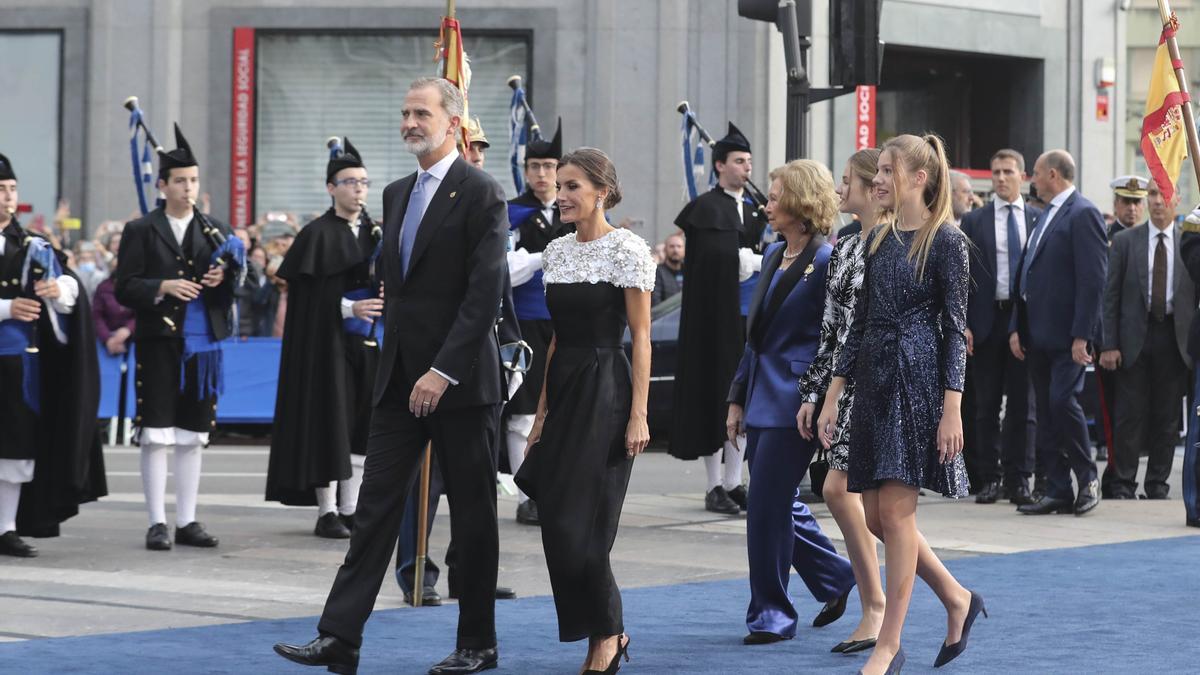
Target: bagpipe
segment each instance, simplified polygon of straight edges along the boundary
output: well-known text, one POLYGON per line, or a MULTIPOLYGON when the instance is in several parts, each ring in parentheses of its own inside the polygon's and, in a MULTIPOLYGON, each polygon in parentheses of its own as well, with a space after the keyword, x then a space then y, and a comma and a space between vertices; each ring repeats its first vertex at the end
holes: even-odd
MULTIPOLYGON (((149 212, 145 191, 146 186, 152 183, 154 177, 151 149, 159 154, 165 151, 146 123, 144 113, 140 107, 138 97, 130 96, 123 103, 123 107, 130 111, 130 142, 134 181, 143 217, 149 212), (145 141, 139 154, 138 147, 138 133, 143 133, 145 141)), ((232 271, 235 275, 235 284, 240 285, 244 281, 246 270, 246 249, 238 237, 227 237, 197 206, 195 199, 189 199, 195 222, 213 250, 209 265, 220 269, 227 275, 232 271)), ((231 324, 236 326, 237 312, 235 302, 230 309, 233 320, 231 324)), ((176 328, 175 322, 164 314, 163 320, 172 330, 176 328)))
POLYGON ((530 141, 542 139, 541 129, 536 117, 527 99, 520 75, 513 75, 507 81, 508 86, 514 91, 510 104, 510 143, 509 158, 514 186, 518 194, 524 192, 523 164, 525 147, 530 141))
MULTIPOLYGON (((50 242, 41 237, 32 235, 19 224, 15 209, 9 208, 10 226, 16 230, 21 244, 23 261, 20 279, 21 289, 19 296, 43 304, 42 300, 34 290, 37 283, 44 280, 53 281, 63 274, 56 252, 50 242)), ((36 413, 40 412, 40 371, 37 357, 40 352, 39 343, 39 318, 28 323, 26 344, 23 356, 23 397, 27 405, 36 413)), ((56 322, 56 339, 62 342, 65 328, 57 314, 51 312, 50 321, 56 322)))
MULTIPOLYGON (((676 109, 682 116, 682 142, 685 182, 689 200, 697 198, 697 191, 695 180, 697 173, 702 174, 705 166, 702 147, 697 146, 693 154, 691 146, 692 132, 694 131, 701 141, 711 149, 717 143, 700 123, 685 99, 677 105, 676 109)), ((765 220, 767 197, 748 177, 746 183, 751 201, 757 214, 765 220)), ((715 181, 715 172, 710 175, 710 184, 715 181)))
MULTIPOLYGON (((365 202, 361 199, 356 202, 360 210, 361 218, 363 224, 370 227, 370 234, 372 238, 373 250, 368 262, 368 274, 370 289, 365 297, 378 297, 373 293, 379 282, 377 271, 377 261, 382 252, 383 238, 383 232, 381 226, 368 215, 365 202)), ((326 139, 326 146, 329 150, 331 160, 341 155, 344 151, 341 139, 336 136, 326 139)), ((364 339, 363 345, 370 347, 378 346, 376 335, 378 317, 370 319, 368 332, 364 339)))

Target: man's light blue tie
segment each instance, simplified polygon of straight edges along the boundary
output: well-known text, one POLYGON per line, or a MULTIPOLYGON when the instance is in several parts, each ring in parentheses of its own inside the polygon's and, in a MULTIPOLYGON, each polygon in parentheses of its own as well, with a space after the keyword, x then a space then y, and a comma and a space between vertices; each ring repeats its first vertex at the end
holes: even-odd
POLYGON ((407 276, 409 262, 416 236, 427 206, 425 194, 430 172, 420 172, 411 194, 403 220, 400 236, 400 268, 402 278, 407 276))
POLYGON ((1039 240, 1048 221, 1049 209, 1038 218, 1038 223, 1030 236, 1026 246, 1027 256, 1022 270, 1021 279, 1021 294, 1023 298, 1027 296, 1028 290, 1028 277, 1032 259, 1036 253, 1039 240))
POLYGON ((1015 204, 1008 204, 1007 231, 1008 240, 1007 251, 1009 268, 1008 269, 1008 276, 1010 287, 1010 297, 1015 284, 1022 249, 1020 235, 1015 214, 1015 204))

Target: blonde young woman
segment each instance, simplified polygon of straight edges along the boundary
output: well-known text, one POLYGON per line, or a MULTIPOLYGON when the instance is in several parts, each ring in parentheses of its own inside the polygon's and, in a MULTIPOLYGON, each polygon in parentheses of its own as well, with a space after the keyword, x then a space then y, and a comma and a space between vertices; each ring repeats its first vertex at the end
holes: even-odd
MULTIPOLYGON (((948 663, 965 649, 970 628, 983 607, 983 598, 960 585, 933 553, 916 525, 917 493, 922 487, 954 498, 967 496, 968 485, 962 456, 963 436, 960 408, 966 357, 965 323, 968 288, 968 252, 966 239, 951 221, 949 168, 940 137, 901 135, 882 145, 874 186, 880 207, 895 210, 896 218, 868 235, 866 275, 851 330, 835 369, 826 400, 837 401, 850 378, 855 382, 855 402, 851 414, 848 490, 863 493, 868 528, 885 543, 887 584, 886 607, 875 649, 861 673, 898 673, 905 660, 900 637, 916 573, 930 585, 947 610, 947 635, 934 667, 948 663)), ((837 414, 836 406, 822 410, 817 427, 823 445, 832 446, 837 414)))
MULTIPOLYGON (((856 296, 864 280, 867 236, 874 228, 880 214, 872 183, 877 170, 879 149, 857 151, 846 163, 838 190, 841 212, 856 215, 862 231, 838 239, 830 258, 827 276, 827 291, 818 352, 815 359, 799 382, 802 404, 797 415, 797 427, 806 440, 813 440, 813 425, 818 401, 829 386, 833 368, 850 332, 856 296)), ((869 649, 875 645, 885 606, 885 598, 879 574, 879 565, 874 538, 867 527, 861 495, 846 490, 850 442, 850 416, 854 395, 852 382, 848 382, 839 399, 827 397, 825 407, 838 412, 829 455, 829 470, 823 486, 823 496, 844 537, 857 584, 862 611, 860 623, 847 639, 834 646, 832 651, 849 654, 869 649)))

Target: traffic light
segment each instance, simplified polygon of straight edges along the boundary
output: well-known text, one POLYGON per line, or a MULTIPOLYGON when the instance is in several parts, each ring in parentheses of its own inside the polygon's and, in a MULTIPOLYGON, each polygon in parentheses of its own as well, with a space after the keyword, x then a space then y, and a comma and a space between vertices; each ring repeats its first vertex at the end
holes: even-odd
POLYGON ((883 45, 879 40, 879 29, 882 0, 831 0, 829 9, 830 67, 830 87, 851 87, 859 85, 878 85, 882 65, 883 45))
MULTIPOLYGON (((738 0, 738 13, 742 17, 760 21, 774 23, 779 30, 786 34, 788 28, 780 23, 783 19, 780 9, 780 0, 738 0)), ((812 0, 795 0, 796 14, 795 24, 796 34, 800 36, 812 36, 812 0)), ((840 0, 831 0, 834 5, 840 0)))

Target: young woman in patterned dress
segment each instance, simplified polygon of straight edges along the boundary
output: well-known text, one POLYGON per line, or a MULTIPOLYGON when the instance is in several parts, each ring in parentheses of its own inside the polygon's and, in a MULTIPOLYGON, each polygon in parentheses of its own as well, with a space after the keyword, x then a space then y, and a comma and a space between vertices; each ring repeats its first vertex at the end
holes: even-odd
MULTIPOLYGON (((803 403, 797 415, 798 430, 806 440, 812 440, 817 404, 829 386, 833 368, 850 331, 856 298, 865 274, 865 241, 882 214, 874 197, 872 183, 877 169, 878 149, 866 149, 857 152, 847 161, 838 190, 841 212, 856 215, 862 231, 839 238, 829 261, 826 300, 817 357, 799 382, 803 403)), ((843 535, 856 580, 862 611, 860 623, 847 639, 834 647, 833 651, 848 654, 869 649, 875 645, 885 607, 885 597, 880 579, 875 540, 867 527, 861 495, 847 491, 850 413, 854 397, 853 382, 848 382, 839 400, 827 396, 824 406, 837 420, 828 457, 829 471, 823 485, 823 496, 843 535)))

